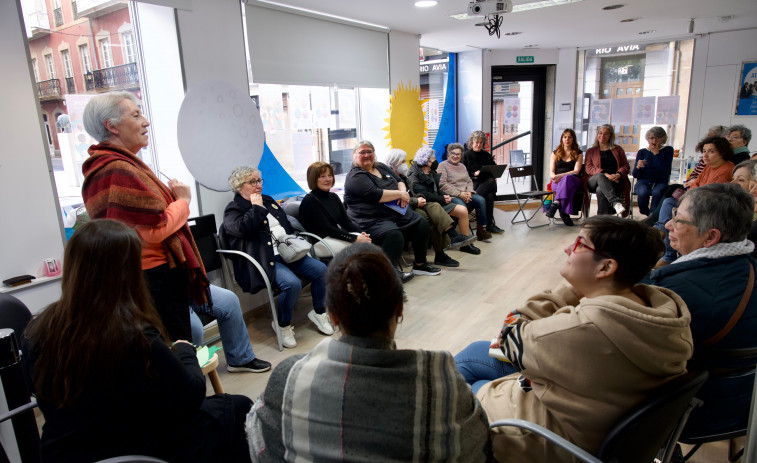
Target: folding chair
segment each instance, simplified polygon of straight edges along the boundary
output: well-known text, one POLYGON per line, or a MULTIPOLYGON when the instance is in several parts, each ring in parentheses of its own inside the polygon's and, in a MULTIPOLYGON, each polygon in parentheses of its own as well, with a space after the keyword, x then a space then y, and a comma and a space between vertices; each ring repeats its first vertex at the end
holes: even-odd
POLYGON ((670 461, 677 440, 692 410, 703 402, 693 397, 708 377, 707 370, 689 371, 689 372, 672 380, 652 393, 651 397, 635 407, 608 432, 596 456, 540 425, 519 419, 505 419, 496 421, 489 426, 493 429, 500 426, 509 426, 521 428, 531 431, 572 454, 578 460, 588 463, 629 463, 652 462, 663 448, 664 452, 661 462, 666 463, 670 461))
POLYGON ((513 179, 520 178, 526 178, 530 177, 532 184, 538 186, 534 173, 533 166, 512 166, 508 169, 510 177, 513 181, 512 184, 519 210, 511 220, 512 224, 525 222, 529 228, 536 228, 548 225, 549 222, 531 227, 530 222, 544 207, 545 198, 553 192, 538 190, 523 192, 518 192, 513 179), (540 205, 530 217, 527 217, 524 206, 533 198, 540 199, 540 205), (523 219, 515 221, 519 214, 523 214, 523 219))

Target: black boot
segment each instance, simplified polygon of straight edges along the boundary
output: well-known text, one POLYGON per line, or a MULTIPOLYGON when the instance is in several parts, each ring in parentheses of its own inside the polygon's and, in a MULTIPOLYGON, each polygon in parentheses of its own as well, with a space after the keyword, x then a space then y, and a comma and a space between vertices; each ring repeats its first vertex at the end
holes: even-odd
POLYGON ((563 222, 566 226, 573 226, 574 224, 569 214, 566 213, 561 210, 560 211, 560 216, 563 222))
POLYGON ((556 213, 559 209, 559 203, 553 202, 552 202, 547 212, 546 211, 546 216, 549 218, 554 218, 556 213))

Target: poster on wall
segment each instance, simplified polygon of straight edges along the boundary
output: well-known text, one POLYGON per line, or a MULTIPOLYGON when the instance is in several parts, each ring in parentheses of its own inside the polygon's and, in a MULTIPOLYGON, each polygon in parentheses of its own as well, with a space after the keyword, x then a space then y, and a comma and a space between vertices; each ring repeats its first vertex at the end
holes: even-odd
POLYGON ((633 117, 633 98, 615 98, 612 103, 612 124, 617 125, 631 125, 633 117))
POLYGON ((520 124, 520 117, 521 109, 520 98, 503 98, 503 124, 520 124))
POLYGON ((677 95, 672 96, 661 96, 657 98, 656 123, 658 125, 673 125, 678 124, 679 104, 681 98, 677 95))
POLYGON ((637 97, 633 99, 633 125, 648 124, 653 124, 655 119, 655 97, 637 97))
POLYGON ((440 103, 439 99, 431 98, 424 104, 425 108, 425 115, 428 122, 427 126, 428 130, 438 130, 440 122, 441 113, 440 108, 440 103))
POLYGON ((591 117, 590 121, 591 125, 597 125, 608 124, 610 123, 611 107, 611 99, 600 99, 592 101, 591 106, 591 117))
POLYGON ((757 115, 757 60, 750 62, 743 62, 739 81, 739 85, 737 97, 737 102, 735 115, 740 116, 752 116, 757 115))
POLYGON ((329 87, 311 87, 311 92, 313 116, 313 124, 315 128, 326 128, 330 126, 331 109, 330 102, 329 87))
POLYGON ((260 114, 263 124, 264 129, 266 132, 270 131, 283 130, 285 126, 282 95, 282 90, 280 86, 276 85, 265 86, 261 91, 259 103, 260 105, 260 114))

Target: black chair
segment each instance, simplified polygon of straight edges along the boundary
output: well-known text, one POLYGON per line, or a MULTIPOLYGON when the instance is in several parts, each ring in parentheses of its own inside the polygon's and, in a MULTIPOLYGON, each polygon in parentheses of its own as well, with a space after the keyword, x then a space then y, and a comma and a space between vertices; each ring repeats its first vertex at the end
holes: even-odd
MULTIPOLYGON (((211 272, 220 270, 220 274, 223 288, 228 288, 227 276, 222 257, 216 252, 219 246, 217 241, 215 216, 211 214, 200 216, 200 217, 189 218, 187 222, 196 244, 206 272, 211 272)), ((204 328, 207 328, 215 322, 215 318, 210 315, 202 313, 195 313, 202 321, 204 328)), ((206 345, 214 343, 220 339, 220 335, 216 335, 202 343, 206 345)))
MULTIPOLYGON (((0 423, 11 420, 21 460, 23 463, 40 461, 40 442, 38 430, 33 410, 37 406, 36 402, 31 401, 31 395, 26 383, 20 353, 19 342, 27 325, 32 318, 32 314, 23 302, 8 294, 0 293, 0 341, 0 376, 9 412, 0 415, 0 423)), ((4 448, 0 444, 0 462, 9 462, 8 458, 4 448)))
POLYGON ((531 227, 530 222, 545 206, 545 201, 546 197, 554 193, 544 190, 538 190, 538 184, 535 177, 533 166, 511 166, 509 169, 509 175, 512 180, 513 189, 519 209, 511 220, 512 224, 525 222, 529 228, 536 228, 548 225, 549 222, 531 227), (537 190, 522 192, 518 192, 514 180, 517 178, 525 178, 533 183, 531 185, 536 185, 537 190), (529 218, 525 212, 525 206, 531 199, 540 199, 540 204, 529 218), (523 220, 516 220, 517 216, 522 214, 523 220))
MULTIPOLYGON (((688 461, 704 443, 726 440, 746 436, 757 360, 757 348, 739 348, 737 349, 701 349, 695 353, 695 360, 704 365, 714 365, 709 370, 709 378, 696 395, 704 402, 703 407, 695 409, 677 441, 694 446, 681 461, 688 461)), ((732 455, 729 447, 729 461, 736 461, 742 455, 744 448, 732 455)))
POLYGON ((661 462, 666 463, 670 461, 677 440, 692 410, 702 402, 694 396, 707 379, 709 373, 705 370, 692 370, 657 389, 651 396, 633 409, 610 430, 602 443, 596 456, 579 447, 553 432, 539 425, 526 421, 514 419, 497 420, 489 426, 493 429, 500 426, 511 426, 526 429, 541 436, 570 453, 581 461, 588 463, 639 463, 652 462, 659 453, 661 448, 665 449, 661 462))

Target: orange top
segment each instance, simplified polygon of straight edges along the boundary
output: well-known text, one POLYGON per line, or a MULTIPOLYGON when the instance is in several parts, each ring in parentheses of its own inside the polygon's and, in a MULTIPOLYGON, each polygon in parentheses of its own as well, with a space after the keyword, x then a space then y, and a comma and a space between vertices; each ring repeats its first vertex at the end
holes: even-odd
POLYGON ((728 160, 716 168, 713 168, 706 166, 698 177, 694 181, 690 187, 693 188, 713 183, 727 183, 731 181, 732 173, 735 165, 728 160))
POLYGON ((169 204, 165 211, 168 218, 165 224, 159 227, 145 228, 147 227, 137 227, 136 230, 141 239, 142 249, 142 269, 146 270, 168 263, 164 246, 162 244, 165 239, 177 231, 186 224, 190 212, 188 203, 184 199, 180 199, 169 204))

